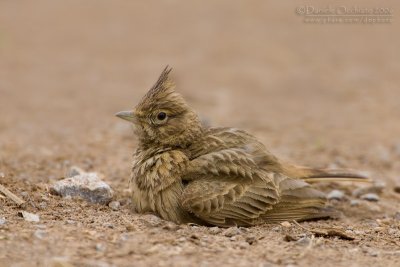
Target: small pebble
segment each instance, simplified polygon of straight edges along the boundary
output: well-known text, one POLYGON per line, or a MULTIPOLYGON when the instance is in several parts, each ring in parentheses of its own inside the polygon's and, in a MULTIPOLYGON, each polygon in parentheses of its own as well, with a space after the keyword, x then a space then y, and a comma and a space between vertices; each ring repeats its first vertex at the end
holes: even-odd
POLYGON ((363 231, 359 230, 355 230, 352 232, 356 235, 363 235, 366 233, 363 231))
POLYGON ((233 236, 241 234, 241 230, 236 227, 232 227, 228 228, 226 231, 225 229, 224 235, 227 237, 233 237, 233 236))
POLYGON ((288 235, 285 235, 283 239, 287 242, 298 241, 299 238, 295 236, 290 235, 286 234, 288 235))
POLYGON ((52 194, 59 195, 65 198, 68 197, 78 197, 82 198, 87 201, 93 203, 108 204, 111 200, 113 195, 113 191, 109 185, 100 179, 100 177, 97 173, 91 172, 93 173, 85 173, 69 178, 64 179, 56 182, 50 187, 50 191, 52 194))
POLYGON ((111 201, 108 206, 112 209, 112 210, 117 211, 120 209, 120 202, 118 201, 111 201))
POLYGON ((181 237, 176 240, 181 243, 188 241, 187 240, 187 238, 185 237, 181 237))
POLYGON ((369 252, 368 250, 368 254, 373 257, 377 257, 379 254, 378 252, 374 250, 370 250, 369 252))
POLYGON ((388 217, 387 217, 380 219, 376 219, 377 223, 380 225, 391 225, 392 221, 392 219, 388 217))
POLYGON ((245 240, 245 241, 251 245, 257 241, 256 237, 254 236, 247 236, 245 240))
POLYGON ((246 233, 250 231, 249 228, 243 227, 239 227, 240 230, 244 233, 246 233))
POLYGON ((280 226, 276 226, 271 229, 271 230, 275 232, 280 232, 281 228, 280 226))
POLYGON ((126 230, 129 232, 136 231, 137 228, 136 227, 134 224, 130 224, 126 225, 126 230))
POLYGON ((360 198, 364 200, 375 202, 379 201, 379 199, 380 199, 378 195, 373 193, 369 193, 362 195, 360 198))
POLYGON ((296 241, 296 244, 303 246, 306 246, 310 244, 311 240, 311 239, 307 237, 304 237, 300 238, 300 239, 296 241))
POLYGON ((39 209, 44 210, 47 208, 47 203, 43 201, 39 203, 38 206, 39 209))
POLYGON ((180 226, 172 222, 167 222, 163 227, 163 229, 171 231, 175 231, 179 229, 180 227, 180 226))
POLYGON ((379 227, 375 227, 374 230, 376 233, 381 232, 382 232, 387 229, 385 227, 377 226, 379 227))
POLYGON ((345 233, 349 235, 350 235, 354 234, 354 230, 348 229, 344 231, 346 232, 345 233))
POLYGON ((146 222, 149 226, 153 226, 154 227, 158 226, 162 224, 163 220, 156 216, 151 214, 144 214, 146 215, 142 215, 142 221, 146 222))
POLYGON ((218 227, 213 227, 209 228, 209 233, 214 235, 218 234, 222 232, 222 229, 218 227))
POLYGON ((96 251, 100 252, 104 252, 106 249, 106 245, 102 243, 97 243, 95 247, 96 251))
POLYGON ((366 222, 366 225, 370 226, 368 227, 371 228, 379 227, 379 224, 374 220, 370 220, 366 222))
POLYGON ((114 228, 114 225, 110 223, 104 223, 103 226, 104 227, 112 229, 114 228))
POLYGON ((388 234, 393 237, 398 237, 400 235, 398 230, 391 228, 388 230, 388 234))
POLYGON ((356 248, 350 248, 352 249, 348 250, 351 254, 359 252, 359 248, 355 247, 356 248))
POLYGON ((190 238, 195 240, 199 240, 200 238, 200 236, 198 234, 194 233, 190 235, 190 238))
POLYGON ((129 198, 124 198, 120 200, 120 205, 123 206, 130 205, 132 202, 133 201, 129 198))
POLYGON ((339 200, 343 199, 343 198, 345 195, 343 191, 337 190, 332 190, 327 196, 327 197, 329 200, 334 199, 339 200))
POLYGON ((239 237, 241 236, 235 235, 237 236, 233 236, 229 238, 229 240, 234 242, 239 240, 239 237))
POLYGON ((281 223, 282 226, 286 228, 291 227, 291 223, 287 221, 285 221, 281 223))
POLYGON ((25 221, 34 222, 39 222, 40 220, 39 215, 31 213, 24 211, 20 211, 18 214, 22 217, 23 217, 25 221))
POLYGON ((360 201, 358 200, 351 200, 350 203, 351 206, 359 206, 360 205, 360 201))
POLYGON ((2 225, 6 224, 7 221, 6 220, 4 217, 0 217, 0 225, 2 225))
POLYGON ((381 194, 385 188, 386 186, 387 185, 383 182, 379 181, 380 182, 376 182, 374 185, 366 187, 360 187, 356 189, 352 192, 352 195, 356 197, 359 197, 368 193, 370 193, 381 194))
POLYGON ((44 239, 47 235, 47 231, 38 229, 38 231, 37 229, 34 233, 34 236, 39 239, 44 239))
POLYGON ((123 233, 121 234, 119 240, 120 238, 120 241, 124 242, 128 240, 129 240, 129 234, 125 233, 123 233))
POLYGON ((238 245, 240 249, 246 249, 250 246, 248 242, 246 242, 242 241, 241 243, 240 241, 238 245))

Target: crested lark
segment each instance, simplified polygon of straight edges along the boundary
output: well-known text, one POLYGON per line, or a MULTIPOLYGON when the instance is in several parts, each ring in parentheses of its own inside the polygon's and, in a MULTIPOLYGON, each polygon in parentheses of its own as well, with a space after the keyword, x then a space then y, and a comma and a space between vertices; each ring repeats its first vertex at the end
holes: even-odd
POLYGON ((364 176, 342 170, 313 169, 284 163, 269 152, 256 138, 244 131, 233 128, 205 128, 201 124, 198 116, 186 103, 180 94, 175 91, 173 83, 169 76, 171 70, 167 66, 155 84, 133 110, 120 112, 115 115, 133 123, 135 132, 139 139, 139 144, 135 153, 130 184, 134 206, 137 212, 154 212, 164 219, 179 223, 195 222, 201 224, 223 226, 249 226, 264 223, 275 223, 287 220, 301 220, 325 218, 335 215, 335 211, 325 208, 326 199, 323 193, 312 188, 309 183, 325 180, 365 180, 364 176))

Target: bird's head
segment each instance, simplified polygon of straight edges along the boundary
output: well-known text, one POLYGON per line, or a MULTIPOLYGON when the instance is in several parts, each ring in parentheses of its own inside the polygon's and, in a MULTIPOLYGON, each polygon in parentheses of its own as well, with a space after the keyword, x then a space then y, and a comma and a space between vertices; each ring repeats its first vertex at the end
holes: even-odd
POLYGON ((190 145, 201 133, 202 129, 200 121, 196 113, 187 105, 182 96, 175 91, 175 85, 169 76, 171 69, 167 66, 162 72, 156 83, 147 93, 135 108, 129 111, 118 112, 116 116, 131 122, 134 124, 135 133, 139 138, 140 145, 144 147, 152 147, 156 146, 165 147, 184 148, 190 145))

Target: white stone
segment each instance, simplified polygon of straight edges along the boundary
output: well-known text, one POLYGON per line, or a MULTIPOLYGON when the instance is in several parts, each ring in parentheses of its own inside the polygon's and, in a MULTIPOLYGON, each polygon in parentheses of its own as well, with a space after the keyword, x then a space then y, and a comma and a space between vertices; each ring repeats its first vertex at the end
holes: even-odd
POLYGON ((63 197, 79 197, 87 201, 92 203, 107 204, 112 200, 113 192, 109 185, 100 179, 97 173, 82 173, 73 177, 64 179, 57 182, 51 186, 50 191, 54 194, 59 195, 63 197))
POLYGON ((25 221, 34 222, 39 222, 40 220, 40 219, 39 215, 31 213, 25 211, 21 211, 20 214, 23 217, 25 221))
POLYGON ((378 195, 373 193, 367 193, 369 194, 365 194, 360 197, 360 198, 368 201, 372 201, 376 202, 380 200, 378 199, 380 199, 378 195))
POLYGON ((120 202, 118 201, 114 201, 110 202, 108 206, 113 210, 116 211, 120 209, 120 202))
POLYGON ((337 190, 332 190, 327 196, 327 197, 329 200, 334 199, 339 200, 343 199, 344 195, 345 195, 343 191, 337 190))
POLYGON ((227 229, 226 229, 224 233, 225 236, 227 237, 231 237, 241 234, 241 230, 236 227, 231 227, 227 229))

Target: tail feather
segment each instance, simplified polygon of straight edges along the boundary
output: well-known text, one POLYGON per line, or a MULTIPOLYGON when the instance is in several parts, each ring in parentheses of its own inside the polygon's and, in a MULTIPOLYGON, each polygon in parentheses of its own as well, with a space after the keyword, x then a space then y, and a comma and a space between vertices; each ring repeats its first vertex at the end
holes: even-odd
POLYGON ((364 174, 352 170, 344 169, 317 169, 306 167, 301 166, 289 165, 284 168, 284 173, 290 177, 301 179, 309 183, 324 182, 334 181, 339 182, 347 181, 358 182, 373 182, 370 178, 364 174))
POLYGON ((294 220, 299 221, 319 219, 336 218, 340 217, 340 213, 334 209, 325 207, 326 198, 323 193, 311 187, 310 183, 325 181, 347 181, 368 182, 372 181, 367 176, 350 170, 332 169, 315 169, 306 167, 290 165, 285 164, 283 170, 284 176, 278 176, 276 182, 281 193, 279 203, 275 204, 272 209, 268 210, 262 217, 267 223, 275 223, 287 220, 294 220))
POLYGON ((268 223, 279 223, 283 221, 289 221, 293 220, 300 221, 316 220, 325 219, 337 219, 341 217, 341 212, 338 211, 331 208, 321 207, 310 207, 306 208, 302 207, 298 207, 297 209, 292 209, 288 211, 282 212, 280 208, 278 208, 263 215, 263 219, 268 223))
POLYGON ((336 217, 336 211, 326 209, 325 206, 326 199, 323 193, 311 187, 311 185, 301 180, 280 176, 281 179, 277 181, 279 189, 281 193, 279 203, 273 205, 272 209, 268 210, 261 216, 267 223, 275 223, 287 220, 294 220, 298 221, 336 217))

